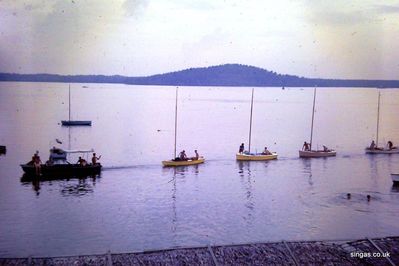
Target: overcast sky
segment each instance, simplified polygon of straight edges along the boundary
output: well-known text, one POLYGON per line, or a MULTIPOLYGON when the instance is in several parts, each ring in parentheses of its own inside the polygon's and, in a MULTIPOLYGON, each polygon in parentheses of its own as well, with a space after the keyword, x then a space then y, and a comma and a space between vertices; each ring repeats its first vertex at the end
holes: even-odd
POLYGON ((341 0, 327 1, 297 0, 293 1, 285 0, 272 1, 260 0, 113 0, 42 0, 26 1, 0 0, 0 72, 76 74, 116 74, 134 76, 157 74, 189 68, 232 63, 251 65, 282 73, 310 77, 378 79, 399 79, 399 1, 391 0, 372 1, 366 0, 353 1, 341 0))

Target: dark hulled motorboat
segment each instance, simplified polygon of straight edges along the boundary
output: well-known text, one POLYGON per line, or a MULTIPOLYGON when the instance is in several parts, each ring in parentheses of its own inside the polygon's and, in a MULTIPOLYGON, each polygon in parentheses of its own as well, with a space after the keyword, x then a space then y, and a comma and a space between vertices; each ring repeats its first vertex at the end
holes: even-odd
MULTIPOLYGON (((59 148, 55 148, 50 149, 50 153, 49 160, 44 164, 40 164, 40 176, 47 177, 58 177, 62 178, 67 177, 82 177, 100 174, 102 166, 98 163, 94 164, 72 164, 67 161, 67 155, 73 153, 89 153, 94 151, 92 150, 64 150, 59 148)), ((37 172, 35 166, 32 161, 26 164, 21 164, 21 168, 22 168, 26 176, 37 176, 37 172)))
MULTIPOLYGON (((83 176, 96 175, 100 173, 102 168, 101 164, 91 165, 82 166, 77 164, 51 165, 43 164, 41 166, 41 175, 46 176, 59 176, 63 177, 68 176, 83 176)), ((21 166, 24 172, 28 175, 32 176, 36 175, 35 167, 31 164, 22 164, 21 166)))

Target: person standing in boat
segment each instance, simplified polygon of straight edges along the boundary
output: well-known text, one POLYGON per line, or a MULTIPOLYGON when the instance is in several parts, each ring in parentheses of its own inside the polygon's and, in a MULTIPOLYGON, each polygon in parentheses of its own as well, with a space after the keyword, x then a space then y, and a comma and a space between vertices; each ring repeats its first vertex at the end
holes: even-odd
POLYGON ((378 149, 376 145, 374 140, 372 140, 371 145, 370 143, 369 149, 372 150, 378 149))
POLYGON ((37 175, 41 175, 41 163, 42 163, 39 155, 39 151, 36 151, 36 152, 33 157, 32 160, 33 160, 33 164, 35 168, 35 174, 37 175))
POLYGON ((239 148, 239 153, 243 153, 245 148, 244 147, 244 143, 242 143, 239 148))
POLYGON ((310 144, 305 141, 303 145, 302 150, 306 151, 310 151, 310 148, 311 150, 310 144))
POLYGON ((188 160, 187 156, 184 149, 181 153, 180 151, 179 158, 180 160, 184 161, 188 160))
POLYGON ((92 161, 92 165, 96 165, 99 163, 97 161, 101 158, 101 154, 99 157, 96 157, 96 153, 93 153, 92 161))
POLYGON ((388 141, 387 144, 388 150, 391 150, 395 148, 393 145, 393 142, 392 141, 388 141))

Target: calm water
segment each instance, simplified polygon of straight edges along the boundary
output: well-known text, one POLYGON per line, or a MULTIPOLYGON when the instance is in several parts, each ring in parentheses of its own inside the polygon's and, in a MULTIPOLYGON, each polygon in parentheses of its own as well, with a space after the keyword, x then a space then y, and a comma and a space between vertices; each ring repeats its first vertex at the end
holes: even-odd
MULTIPOLYGON (((399 155, 368 156, 364 154, 364 148, 375 137, 378 93, 376 89, 318 89, 314 130, 314 146, 325 144, 339 151, 336 158, 306 160, 298 158, 298 150, 304 141, 309 139, 313 96, 313 89, 255 88, 252 149, 260 151, 265 145, 279 153, 278 161, 239 163, 234 160, 240 142, 248 143, 251 88, 183 87, 179 89, 178 120, 178 150, 184 149, 191 155, 196 148, 208 161, 200 166, 174 169, 162 168, 161 161, 173 157, 175 87, 154 87, 99 84, 72 84, 72 120, 92 120, 93 127, 66 128, 60 126, 60 121, 68 118, 68 84, 45 83, 0 83, 0 145, 7 145, 7 156, 0 156, 0 257, 49 256, 117 252, 197 245, 287 240, 320 239, 344 239, 398 235, 399 189, 392 186, 390 172, 399 172, 399 155), (55 138, 62 140, 64 148, 95 148, 105 169, 100 177, 81 180, 68 180, 34 183, 22 183, 19 164, 27 161, 35 151, 39 150, 43 160, 47 157, 49 148, 55 144, 55 138), (348 192, 352 193, 352 200, 345 199, 348 192), (366 194, 371 194, 372 200, 367 203, 366 194)), ((390 140, 399 144, 399 90, 381 90, 380 144, 390 140)))

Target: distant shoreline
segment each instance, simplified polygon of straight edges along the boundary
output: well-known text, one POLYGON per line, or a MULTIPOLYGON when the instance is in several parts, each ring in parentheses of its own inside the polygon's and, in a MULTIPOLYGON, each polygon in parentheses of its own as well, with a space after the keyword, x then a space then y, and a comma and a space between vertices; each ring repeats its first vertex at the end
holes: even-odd
POLYGON ((72 83, 101 83, 118 84, 141 85, 180 86, 206 86, 229 87, 329 87, 343 87, 376 88, 399 88, 399 80, 381 80, 317 79, 280 74, 256 67, 236 64, 228 64, 224 65, 200 68, 194 68, 173 72, 143 77, 133 77, 117 75, 105 76, 107 75, 68 75, 46 74, 30 74, 0 73, 0 82, 49 82, 72 83))

